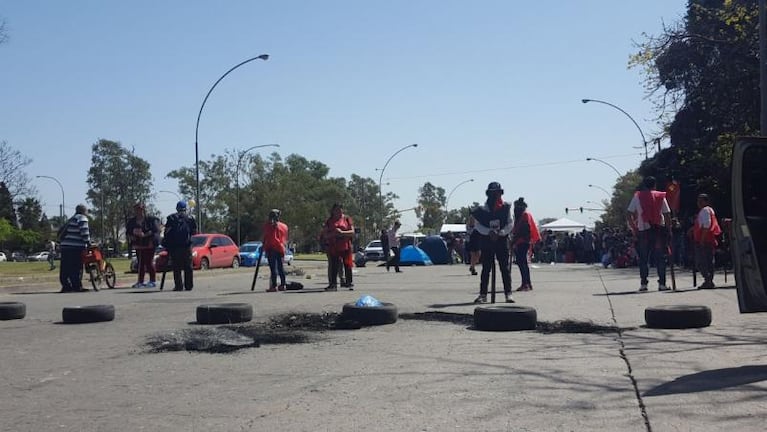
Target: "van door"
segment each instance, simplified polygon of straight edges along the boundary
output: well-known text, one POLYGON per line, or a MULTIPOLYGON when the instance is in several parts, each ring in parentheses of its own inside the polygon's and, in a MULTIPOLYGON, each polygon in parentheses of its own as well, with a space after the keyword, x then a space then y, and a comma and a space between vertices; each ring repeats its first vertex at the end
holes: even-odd
POLYGON ((767 138, 749 138, 738 138, 733 149, 731 170, 732 204, 733 210, 732 233, 732 251, 739 306, 741 313, 758 312, 767 312, 767 293, 765 284, 767 277, 767 224, 767 138))

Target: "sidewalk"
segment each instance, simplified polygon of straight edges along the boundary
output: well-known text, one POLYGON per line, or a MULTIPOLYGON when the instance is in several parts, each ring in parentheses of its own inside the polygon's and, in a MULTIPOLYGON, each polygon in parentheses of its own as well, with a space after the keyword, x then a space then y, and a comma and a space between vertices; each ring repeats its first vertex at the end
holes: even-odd
MULTIPOLYGON (((263 293, 264 279, 259 280, 256 293, 250 293, 250 271, 217 271, 214 277, 199 277, 194 291, 186 293, 122 289, 79 294, 17 294, 1 293, 0 301, 24 301, 27 305, 27 319, 0 322, 4 346, 0 353, 0 373, 4 378, 0 400, 0 429, 11 431, 230 431, 234 430, 275 431, 433 431, 456 430, 487 431, 525 430, 536 431, 719 431, 724 430, 763 431, 763 414, 767 408, 767 366, 764 359, 767 315, 739 315, 734 289, 693 290, 690 274, 678 275, 679 292, 637 294, 638 276, 635 271, 561 264, 533 269, 534 292, 514 294, 519 304, 536 307, 539 322, 571 319, 624 328, 620 333, 479 332, 458 323, 423 321, 418 313, 432 311, 472 314, 479 279, 462 266, 406 267, 400 275, 375 266, 356 269, 355 291, 323 292, 323 267, 313 267, 303 282, 308 292, 263 293), (389 326, 314 334, 310 344, 264 345, 227 354, 173 352, 147 354, 144 344, 150 334, 191 328, 196 306, 203 303, 251 302, 256 322, 286 312, 340 312, 342 305, 365 294, 396 304, 404 318, 389 326), (713 326, 694 330, 657 330, 642 328, 644 307, 662 304, 703 304, 713 309, 713 326), (113 303, 118 313, 115 322, 74 326, 58 325, 62 305, 113 303)), ((520 282, 515 268, 512 282, 520 282)))

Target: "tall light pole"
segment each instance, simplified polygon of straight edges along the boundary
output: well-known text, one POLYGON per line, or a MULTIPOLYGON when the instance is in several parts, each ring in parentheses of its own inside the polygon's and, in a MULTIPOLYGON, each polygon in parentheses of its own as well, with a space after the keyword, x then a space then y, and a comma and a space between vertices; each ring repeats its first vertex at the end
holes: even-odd
POLYGON ((445 210, 446 216, 447 218, 447 213, 449 209, 448 204, 450 199, 452 195, 458 187, 464 184, 475 181, 473 180, 475 179, 468 179, 458 184, 451 190, 446 199, 445 204, 445 210))
POLYGON ((199 231, 203 233, 203 222, 201 216, 200 185, 199 170, 199 157, 198 132, 200 119, 203 109, 208 98, 219 82, 225 78, 229 73, 243 65, 258 59, 265 61, 269 59, 269 54, 261 54, 261 55, 248 59, 232 67, 226 72, 215 82, 207 93, 201 105, 196 122, 195 135, 195 171, 196 185, 195 198, 197 210, 197 222, 199 231))
POLYGON ((592 188, 596 188, 602 191, 610 197, 612 196, 607 190, 602 187, 597 185, 589 184, 588 187, 592 188))
POLYGON ((159 190, 158 193, 166 193, 174 195, 177 199, 179 201, 181 201, 181 197, 180 194, 177 193, 172 191, 164 190, 159 190))
POLYGON ((246 154, 252 150, 259 148, 268 147, 279 147, 279 144, 267 144, 265 145, 259 145, 253 146, 239 153, 236 165, 236 175, 235 179, 236 183, 236 208, 237 230, 237 245, 240 246, 241 244, 241 236, 240 213, 240 205, 239 194, 240 190, 239 181, 240 165, 243 158, 246 154))
POLYGON ((380 213, 380 218, 379 229, 382 227, 384 218, 384 205, 382 193, 382 180, 384 172, 386 168, 390 162, 396 155, 405 150, 409 148, 414 148, 418 146, 418 144, 411 144, 401 148, 389 157, 382 169, 379 178, 379 191, 380 213))
POLYGON ((636 127, 639 132, 641 136, 643 146, 645 150, 645 159, 648 159, 648 144, 644 134, 642 130, 638 124, 631 115, 621 108, 611 103, 605 101, 590 99, 582 99, 581 101, 585 104, 591 102, 601 103, 602 104, 607 105, 621 112, 631 120, 636 127))
POLYGON ((621 174, 617 168, 613 165, 603 160, 596 158, 588 157, 587 156, 586 161, 596 161, 601 163, 613 169, 616 173, 619 178, 621 174))
POLYGON ((50 176, 42 175, 37 175, 36 178, 44 178, 52 180, 56 182, 59 186, 61 190, 62 198, 62 202, 60 211, 61 223, 64 223, 65 213, 65 198, 64 189, 60 181, 54 177, 50 176))

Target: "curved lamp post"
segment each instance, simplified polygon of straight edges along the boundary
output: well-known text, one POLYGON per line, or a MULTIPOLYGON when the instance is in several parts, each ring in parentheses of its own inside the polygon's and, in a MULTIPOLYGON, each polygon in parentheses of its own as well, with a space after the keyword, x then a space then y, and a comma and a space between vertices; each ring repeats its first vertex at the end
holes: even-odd
POLYGON ((582 99, 581 102, 585 104, 591 102, 600 103, 611 107, 621 112, 631 120, 634 125, 635 125, 641 136, 644 149, 645 149, 645 159, 648 159, 648 154, 647 141, 644 134, 642 130, 638 124, 631 115, 621 108, 611 103, 604 101, 600 100, 588 99, 582 99))
POLYGON ((382 194, 382 180, 384 172, 386 168, 390 162, 396 155, 405 150, 412 147, 414 148, 418 146, 418 144, 411 144, 401 148, 389 157, 382 169, 379 178, 379 191, 380 213, 380 217, 379 230, 383 224, 384 214, 384 206, 382 194))
POLYGON ((225 78, 230 73, 241 66, 257 59, 264 60, 268 60, 269 56, 268 54, 261 54, 261 55, 245 60, 231 68, 216 81, 207 93, 202 103, 198 114, 195 131, 195 171, 196 185, 195 198, 197 210, 197 222, 199 231, 203 233, 203 222, 201 216, 200 185, 199 170, 199 157, 198 134, 199 124, 201 115, 208 98, 219 82, 225 78))
POLYGON ((64 189, 60 181, 54 177, 50 176, 42 175, 37 175, 36 178, 44 178, 52 180, 56 182, 59 186, 61 190, 62 198, 62 202, 60 212, 61 222, 64 223, 65 211, 65 200, 64 189))
POLYGON ((595 185, 591 184, 589 184, 588 187, 592 188, 596 188, 602 191, 610 197, 612 196, 607 190, 600 186, 595 185))
POLYGON ((174 195, 177 199, 179 201, 181 201, 181 197, 180 194, 177 193, 172 191, 164 190, 159 190, 158 193, 166 193, 174 195))
POLYGON ((448 209, 448 204, 450 199, 452 195, 458 187, 464 184, 475 181, 473 180, 475 179, 468 179, 458 184, 451 190, 446 199, 445 204, 445 208, 446 218, 449 207, 448 209))
POLYGON ((617 168, 613 165, 603 160, 596 158, 588 157, 587 156, 586 161, 596 161, 601 163, 613 169, 616 173, 618 177, 621 177, 621 174, 617 168))
POLYGON ((239 181, 240 165, 243 158, 246 154, 252 150, 259 148, 268 147, 280 147, 279 144, 268 144, 264 145, 259 145, 253 146, 241 152, 238 156, 236 167, 236 174, 235 178, 236 184, 236 208, 237 230, 237 245, 240 246, 241 244, 241 236, 240 213, 240 205, 239 194, 240 190, 239 181))
POLYGON ((589 200, 587 200, 586 203, 593 204, 598 206, 603 210, 605 209, 604 204, 589 200))

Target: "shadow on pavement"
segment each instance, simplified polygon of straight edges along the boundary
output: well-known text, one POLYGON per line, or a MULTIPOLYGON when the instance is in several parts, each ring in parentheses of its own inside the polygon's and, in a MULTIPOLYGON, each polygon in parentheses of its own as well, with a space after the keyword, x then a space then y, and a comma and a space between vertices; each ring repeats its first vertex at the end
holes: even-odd
MULTIPOLYGON (((427 305, 428 308, 431 308, 438 309, 450 307, 467 306, 475 305, 474 301, 470 301, 470 302, 457 303, 443 304, 435 304, 427 305)), ((479 306, 480 304, 475 304, 478 305, 479 306)))
POLYGON ((737 367, 712 370, 705 371, 679 377, 670 382, 658 386, 645 392, 642 396, 659 396, 675 394, 681 394, 717 390, 745 385, 767 380, 767 365, 750 365, 737 367))

